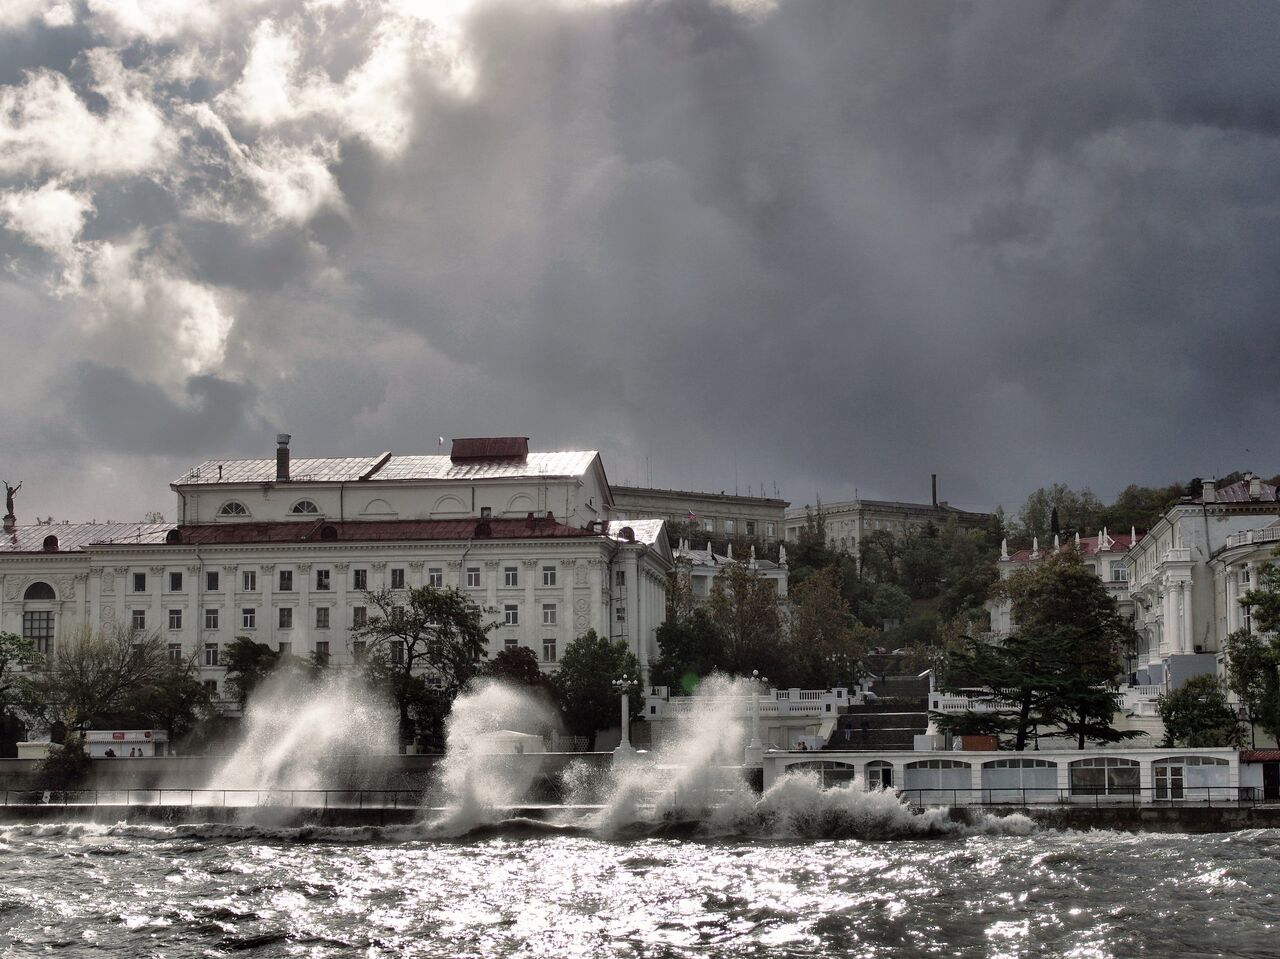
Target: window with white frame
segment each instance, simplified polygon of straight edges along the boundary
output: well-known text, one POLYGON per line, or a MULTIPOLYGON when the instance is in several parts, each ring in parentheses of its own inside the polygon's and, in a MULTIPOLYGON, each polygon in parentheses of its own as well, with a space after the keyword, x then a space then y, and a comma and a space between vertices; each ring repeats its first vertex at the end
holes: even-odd
POLYGON ((519 585, 518 578, 518 568, 513 566, 508 566, 503 569, 504 577, 504 586, 511 587, 515 587, 519 585))
POLYGON ((1125 561, 1121 560, 1110 560, 1110 577, 1112 582, 1121 583, 1128 581, 1128 573, 1125 561))
POLYGON ((622 587, 626 585, 626 575, 625 570, 617 570, 615 573, 615 586, 622 587))
POLYGON ((361 568, 353 570, 353 588, 357 590, 367 590, 368 586, 366 569, 361 568))
POLYGON ((179 643, 169 643, 167 646, 167 658, 169 663, 181 663, 183 659, 182 645, 179 643))
POLYGON ((542 619, 543 625, 557 625, 557 605, 553 603, 547 603, 542 605, 542 619))
POLYGON ((242 591, 249 592, 256 591, 256 571, 252 570, 242 571, 242 591))
POLYGON ((327 641, 317 641, 315 645, 315 660, 318 666, 328 665, 330 657, 330 643, 327 641))
POLYGON ((328 591, 331 587, 331 571, 328 569, 316 569, 316 589, 319 591, 328 591))
POLYGON ((543 647, 543 661, 549 663, 554 663, 557 659, 557 641, 552 638, 545 638, 542 643, 543 647))
POLYGON ((168 592, 181 592, 183 589, 183 572, 170 571, 168 575, 168 592))
POLYGON ((330 608, 326 606, 316 607, 316 628, 323 629, 328 629, 330 626, 330 608))
POLYGON ((439 589, 443 587, 443 568, 429 568, 428 573, 428 586, 439 589))
POLYGON ((621 623, 626 621, 626 607, 621 605, 616 607, 615 616, 615 621, 621 623))
POLYGON ((468 567, 466 570, 466 585, 470 588, 478 588, 481 584, 481 572, 479 567, 468 567))
POLYGON ((515 649, 518 645, 518 638, 514 636, 506 636, 503 641, 504 649, 515 649))
POLYGON ((204 646, 204 665, 210 667, 215 667, 219 665, 219 647, 217 643, 206 643, 204 646))
POLYGON ((141 630, 146 628, 146 611, 143 609, 133 609, 131 616, 131 627, 136 630, 141 630))
POLYGON ((517 605, 508 604, 504 606, 504 624, 508 626, 516 626, 519 622, 519 610, 517 605))
POLYGON ((542 585, 548 587, 557 585, 557 568, 554 566, 542 566, 542 585))
POLYGON ((49 610, 29 610, 23 612, 22 625, 22 634, 24 639, 30 642, 37 653, 47 656, 51 652, 54 635, 54 613, 49 610))
POLYGON ((220 591, 220 574, 216 571, 206 571, 206 591, 211 592, 216 592, 220 591))
POLYGON ((773 522, 766 522, 766 534, 767 538, 772 539, 776 537, 776 524, 773 522))
POLYGON ((294 514, 315 514, 319 513, 318 506, 311 500, 304 499, 295 504, 290 511, 294 514))
POLYGON ((405 589, 405 568, 392 568, 390 571, 390 588, 395 589, 405 589))
POLYGON ((725 535, 730 537, 734 535, 735 531, 735 520, 730 518, 724 519, 724 531, 725 535))
POLYGON ((288 569, 279 571, 279 590, 282 592, 290 592, 294 591, 293 571, 288 569))
POLYGON ((142 593, 147 591, 146 577, 145 573, 136 572, 132 574, 133 592, 138 593, 142 593))
POLYGON ((171 630, 180 630, 182 627, 182 611, 179 607, 178 609, 170 609, 168 612, 168 628, 171 630))
POLYGON ((279 628, 286 629, 293 627, 293 607, 280 607, 278 613, 278 624, 279 628))
POLYGON ((249 511, 242 503, 232 500, 222 505, 218 513, 223 516, 245 516, 249 515, 249 511))
POLYGON ((357 606, 353 608, 353 627, 357 628, 366 626, 368 621, 368 611, 366 606, 357 606))
POLYGON ((242 609, 242 628, 248 629, 252 629, 256 628, 256 608, 248 607, 242 609))
POLYGON ((219 628, 219 609, 216 607, 207 607, 204 611, 204 628, 207 630, 215 630, 219 628))

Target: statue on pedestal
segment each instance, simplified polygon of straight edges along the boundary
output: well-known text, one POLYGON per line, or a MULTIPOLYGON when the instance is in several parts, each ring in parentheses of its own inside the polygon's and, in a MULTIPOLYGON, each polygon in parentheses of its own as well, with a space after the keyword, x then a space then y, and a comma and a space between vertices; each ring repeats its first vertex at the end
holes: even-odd
POLYGON ((11 486, 5 481, 1 481, 5 487, 6 493, 6 511, 5 518, 16 518, 14 500, 15 495, 23 485, 20 481, 17 486, 11 486))

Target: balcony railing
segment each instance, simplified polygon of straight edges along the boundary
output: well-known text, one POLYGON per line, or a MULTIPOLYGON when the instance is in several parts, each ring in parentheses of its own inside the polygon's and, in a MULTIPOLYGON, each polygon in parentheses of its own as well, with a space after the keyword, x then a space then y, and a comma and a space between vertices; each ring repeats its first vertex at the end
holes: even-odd
POLYGON ((1280 541, 1280 527, 1271 527, 1266 529, 1248 530, 1228 536, 1226 542, 1226 547, 1234 547, 1280 541))

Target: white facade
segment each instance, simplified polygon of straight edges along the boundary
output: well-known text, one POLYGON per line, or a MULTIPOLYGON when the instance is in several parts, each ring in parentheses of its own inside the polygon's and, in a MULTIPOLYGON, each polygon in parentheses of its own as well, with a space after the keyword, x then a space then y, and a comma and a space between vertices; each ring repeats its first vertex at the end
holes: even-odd
POLYGON ((718 554, 713 551, 709 542, 706 549, 693 549, 685 540, 674 553, 677 575, 688 578, 691 595, 695 602, 704 602, 710 597, 716 577, 729 566, 741 561, 756 575, 771 582, 779 599, 785 599, 788 594, 788 572, 786 564, 786 549, 782 546, 780 554, 781 563, 756 559, 753 548, 744 559, 738 560, 733 557, 731 548, 729 554, 718 554))
MULTIPOLYGON (((443 475, 429 475, 421 463, 450 457, 408 457, 413 463, 390 480, 348 478, 349 472, 316 470, 297 481, 277 478, 273 461, 224 462, 222 483, 206 463, 174 484, 186 515, 207 518, 174 526, 134 524, 13 527, 0 540, 0 629, 28 636, 43 650, 82 627, 136 626, 163 638, 175 658, 196 659, 207 682, 222 683, 221 651, 234 637, 245 636, 296 655, 315 654, 336 666, 355 662, 350 627, 372 614, 363 592, 428 585, 459 587, 483 609, 485 621, 501 624, 489 634, 489 655, 507 646, 526 646, 551 671, 567 645, 587 630, 626 640, 644 668, 657 653, 656 632, 665 615, 671 556, 661 521, 610 524, 592 519, 609 504, 609 488, 596 453, 529 454, 527 470, 516 460, 467 463, 465 470, 432 464, 443 475), (527 504, 565 504, 567 521, 553 512, 524 509, 527 504), (388 503, 391 514, 370 514, 370 503, 388 503), (317 512, 292 512, 303 502, 316 504, 317 512), (232 501, 244 508, 223 513, 232 501)), ((397 458, 382 458, 384 469, 397 458)))
POLYGON ((823 515, 827 544, 832 549, 858 555, 861 539, 870 532, 883 531, 900 536, 912 530, 923 529, 929 522, 940 528, 953 520, 966 528, 986 528, 991 524, 992 514, 970 512, 953 507, 944 501, 935 505, 888 501, 856 499, 851 501, 822 504, 817 510, 806 507, 786 509, 784 524, 786 543, 797 543, 811 513, 816 515, 819 509, 823 515))
POLYGON ((1188 499, 1172 507, 1129 554, 1131 592, 1135 606, 1135 623, 1141 638, 1138 661, 1139 681, 1174 689, 1191 676, 1215 671, 1225 635, 1244 625, 1244 614, 1236 601, 1249 587, 1248 578, 1251 568, 1265 549, 1267 530, 1280 515, 1275 488, 1251 476, 1222 490, 1207 481, 1200 499, 1188 499))

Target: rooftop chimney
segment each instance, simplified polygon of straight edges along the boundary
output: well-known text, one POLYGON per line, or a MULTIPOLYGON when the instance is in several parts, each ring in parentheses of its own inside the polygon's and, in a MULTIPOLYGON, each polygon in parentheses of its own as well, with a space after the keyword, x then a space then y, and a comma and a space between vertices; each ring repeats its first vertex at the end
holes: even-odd
POLYGON ((932 504, 935 508, 938 506, 937 485, 937 474, 931 474, 932 504))
POLYGON ((1245 475, 1248 482, 1248 496, 1251 501, 1256 501, 1261 499, 1262 493, 1262 482, 1259 476, 1250 473, 1245 475))
POLYGON ((1209 504, 1216 502, 1216 480, 1205 480, 1202 484, 1202 503, 1209 504))
POLYGON ((276 482, 288 482, 290 478, 290 454, 289 445, 291 438, 290 434, 279 433, 277 437, 276 466, 276 482))

